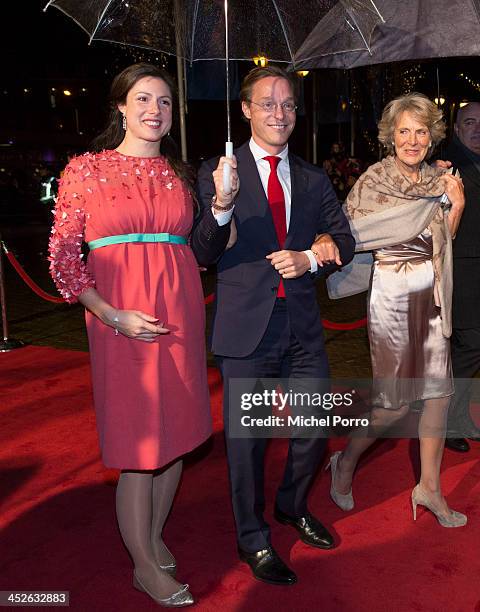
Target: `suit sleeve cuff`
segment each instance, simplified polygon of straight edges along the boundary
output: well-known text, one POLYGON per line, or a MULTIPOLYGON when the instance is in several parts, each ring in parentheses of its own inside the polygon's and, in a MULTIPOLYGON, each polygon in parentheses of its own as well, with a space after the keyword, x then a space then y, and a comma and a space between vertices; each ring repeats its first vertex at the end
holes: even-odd
POLYGON ((312 273, 316 273, 318 269, 318 265, 314 255, 312 251, 310 250, 307 250, 303 251, 307 256, 310 262, 310 272, 312 273))
POLYGON ((216 211, 212 206, 212 212, 216 221, 219 226, 223 226, 228 224, 232 218, 234 207, 232 207, 229 211, 223 212, 216 211))

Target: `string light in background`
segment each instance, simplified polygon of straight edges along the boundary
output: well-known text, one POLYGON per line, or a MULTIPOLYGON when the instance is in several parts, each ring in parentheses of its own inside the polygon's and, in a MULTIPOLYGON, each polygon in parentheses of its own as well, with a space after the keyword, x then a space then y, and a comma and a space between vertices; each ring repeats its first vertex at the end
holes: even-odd
POLYGON ((350 98, 351 106, 352 111, 359 111, 361 106, 359 98, 360 92, 356 80, 353 75, 350 82, 351 92, 350 98))
POLYGON ((116 74, 125 68, 127 64, 136 63, 141 63, 145 62, 160 66, 164 69, 168 69, 168 57, 166 54, 153 50, 117 45, 110 45, 109 47, 113 57, 113 60, 105 71, 107 73, 116 74))
POLYGON ((407 67, 403 72, 403 78, 402 83, 403 93, 409 93, 415 90, 416 85, 417 81, 425 76, 425 72, 422 69, 420 64, 416 64, 407 67))
POLYGON ((458 76, 462 78, 467 82, 478 92, 480 92, 480 83, 476 81, 475 81, 470 77, 464 73, 460 73, 458 76))
MULTIPOLYGON (((27 87, 11 90, 4 89, 0 91, 1 94, 6 95, 10 94, 16 97, 20 91, 24 96, 29 94, 34 95, 42 94, 45 90, 52 96, 54 96, 61 92, 66 97, 70 97, 74 95, 75 91, 67 87, 63 88, 62 86, 58 87, 50 87, 47 85, 41 85, 43 86, 27 87)), ((77 93, 82 93, 84 94, 88 92, 88 90, 85 86, 78 89, 77 93)))
POLYGON ((376 155, 376 154, 378 150, 378 141, 372 137, 368 130, 364 130, 362 133, 363 138, 367 144, 368 149, 369 151, 372 155, 376 155))

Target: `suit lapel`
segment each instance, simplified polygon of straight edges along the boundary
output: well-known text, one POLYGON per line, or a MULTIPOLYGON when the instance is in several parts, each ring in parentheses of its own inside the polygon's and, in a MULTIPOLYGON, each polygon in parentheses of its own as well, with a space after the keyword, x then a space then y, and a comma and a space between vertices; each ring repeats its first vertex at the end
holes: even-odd
POLYGON ((302 223, 302 217, 303 195, 308 191, 308 176, 305 170, 294 155, 289 154, 289 158, 291 185, 291 206, 289 227, 285 244, 285 249, 288 249, 294 235, 300 230, 302 223))
POLYGON ((447 159, 450 151, 452 160, 455 166, 457 165, 461 167, 460 174, 468 179, 478 187, 480 187, 480 170, 478 165, 474 163, 472 159, 467 154, 464 147, 456 137, 455 137, 447 150, 447 159))
POLYGON ((238 165, 238 171, 240 179, 240 191, 238 201, 236 205, 238 215, 240 219, 253 217, 257 217, 264 223, 266 232, 265 239, 270 244, 275 245, 272 250, 278 250, 279 246, 270 209, 258 171, 257 166, 247 142, 238 149, 235 153, 238 165))

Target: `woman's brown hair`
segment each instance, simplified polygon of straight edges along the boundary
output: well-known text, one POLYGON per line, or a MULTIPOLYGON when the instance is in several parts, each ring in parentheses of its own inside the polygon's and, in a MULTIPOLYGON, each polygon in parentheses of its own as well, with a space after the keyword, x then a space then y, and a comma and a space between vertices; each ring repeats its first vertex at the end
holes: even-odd
MULTIPOLYGON (((152 64, 144 63, 137 63, 126 68, 114 78, 110 91, 110 114, 107 125, 103 132, 93 140, 91 149, 98 152, 107 149, 116 149, 123 140, 125 133, 122 125, 123 117, 117 105, 126 103, 128 93, 139 80, 145 77, 160 78, 166 83, 170 90, 173 99, 177 98, 177 91, 175 83, 171 76, 164 70, 152 64)), ((177 146, 171 135, 165 135, 162 139, 160 145, 160 153, 165 156, 177 175, 185 181, 193 195, 194 172, 190 166, 184 162, 179 155, 177 146)))

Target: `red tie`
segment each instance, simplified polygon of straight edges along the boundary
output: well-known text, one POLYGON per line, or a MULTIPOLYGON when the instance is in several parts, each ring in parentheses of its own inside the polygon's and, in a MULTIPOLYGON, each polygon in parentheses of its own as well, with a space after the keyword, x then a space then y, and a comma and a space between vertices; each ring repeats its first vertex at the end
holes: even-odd
MULTIPOLYGON (((270 171, 267 189, 267 196, 280 248, 283 249, 287 234, 285 201, 283 189, 279 180, 277 173, 277 167, 282 158, 275 156, 267 156, 263 158, 269 162, 270 166, 270 171)), ((277 293, 277 297, 281 298, 286 297, 282 278, 281 278, 277 293)))

